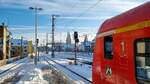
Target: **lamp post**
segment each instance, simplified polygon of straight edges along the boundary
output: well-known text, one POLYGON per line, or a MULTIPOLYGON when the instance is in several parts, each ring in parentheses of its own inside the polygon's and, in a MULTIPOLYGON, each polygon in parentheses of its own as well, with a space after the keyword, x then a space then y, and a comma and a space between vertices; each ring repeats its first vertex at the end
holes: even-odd
POLYGON ((55 37, 54 39, 55 34, 54 36, 55 32, 54 34, 55 28, 55 20, 56 18, 54 17, 59 17, 59 15, 52 15, 52 51, 51 55, 53 59, 55 56, 55 52, 54 54, 55 48, 55 37))
POLYGON ((21 43, 21 48, 20 51, 21 49, 21 54, 20 59, 23 58, 23 36, 21 36, 21 41, 20 39, 21 43))
POLYGON ((38 45, 37 40, 37 29, 38 23, 37 25, 38 21, 37 16, 37 12, 38 10, 42 10, 42 8, 34 7, 29 7, 30 10, 34 10, 35 14, 35 54, 34 63, 36 66, 37 62, 37 43, 38 45))

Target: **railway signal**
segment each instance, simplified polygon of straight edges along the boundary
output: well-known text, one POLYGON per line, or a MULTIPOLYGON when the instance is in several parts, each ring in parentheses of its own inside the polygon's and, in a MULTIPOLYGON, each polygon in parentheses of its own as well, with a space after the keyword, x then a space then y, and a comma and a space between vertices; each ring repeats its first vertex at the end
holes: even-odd
POLYGON ((76 46, 79 41, 78 36, 78 32, 75 31, 74 34, 75 46, 75 50, 74 48, 75 52, 75 62, 74 60, 76 66, 77 64, 77 47, 76 46))

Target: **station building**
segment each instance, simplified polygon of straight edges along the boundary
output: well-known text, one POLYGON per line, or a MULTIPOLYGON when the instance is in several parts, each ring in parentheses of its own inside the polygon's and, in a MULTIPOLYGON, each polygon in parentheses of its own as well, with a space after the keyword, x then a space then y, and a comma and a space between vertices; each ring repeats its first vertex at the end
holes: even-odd
POLYGON ((5 63, 6 65, 7 60, 10 56, 10 51, 11 47, 10 49, 11 46, 11 42, 10 44, 11 39, 10 41, 11 37, 11 34, 8 30, 7 26, 6 26, 3 22, 1 26, 0 24, 0 66, 4 65, 5 63))
POLYGON ((11 43, 12 47, 11 53, 11 57, 15 57, 20 56, 21 57, 22 56, 23 57, 28 56, 28 41, 27 40, 17 39, 12 39, 11 43))

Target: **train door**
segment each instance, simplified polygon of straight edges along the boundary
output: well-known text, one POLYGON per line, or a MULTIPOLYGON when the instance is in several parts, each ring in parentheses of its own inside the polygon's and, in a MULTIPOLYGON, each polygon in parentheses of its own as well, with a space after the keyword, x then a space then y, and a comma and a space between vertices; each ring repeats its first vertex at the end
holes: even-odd
POLYGON ((136 67, 135 69, 136 71, 136 78, 138 83, 141 84, 150 84, 150 38, 144 38, 140 39, 137 39, 135 42, 135 58, 136 62, 135 60, 136 67))
POLYGON ((104 59, 102 63, 102 73, 104 77, 103 81, 104 83, 105 84, 115 84, 115 62, 113 56, 114 58, 113 45, 113 36, 105 36, 104 39, 104 43, 103 41, 104 45, 103 43, 104 47, 104 51, 102 52, 104 52, 103 56, 104 54, 103 59, 104 59))

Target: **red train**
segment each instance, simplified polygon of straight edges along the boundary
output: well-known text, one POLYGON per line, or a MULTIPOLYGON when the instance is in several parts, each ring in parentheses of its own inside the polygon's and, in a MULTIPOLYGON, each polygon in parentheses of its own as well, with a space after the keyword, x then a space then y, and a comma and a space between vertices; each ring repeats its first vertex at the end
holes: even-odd
POLYGON ((124 13, 112 18, 105 21, 102 25, 98 32, 96 39, 95 49, 94 50, 93 69, 92 76, 93 80, 93 84, 150 84, 150 2, 148 2, 144 4, 128 11, 124 13))

